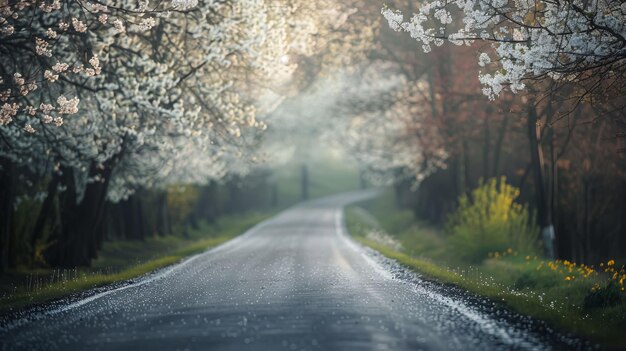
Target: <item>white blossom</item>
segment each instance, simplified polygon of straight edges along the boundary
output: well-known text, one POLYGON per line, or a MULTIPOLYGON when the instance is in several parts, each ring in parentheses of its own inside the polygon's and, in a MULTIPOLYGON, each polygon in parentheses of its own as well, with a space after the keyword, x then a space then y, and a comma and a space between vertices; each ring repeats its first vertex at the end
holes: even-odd
POLYGON ((56 31, 55 32, 52 28, 48 28, 46 32, 46 36, 51 39, 53 39, 57 38, 58 35, 56 31))
POLYGON ((114 27, 118 33, 124 33, 126 30, 123 22, 119 19, 115 19, 113 22, 114 27))
POLYGON ((52 68, 55 72, 60 73, 66 72, 69 67, 70 66, 66 63, 57 62, 56 64, 52 66, 52 68))
POLYGON ((39 108, 44 114, 48 114, 49 113, 55 109, 53 105, 45 103, 41 103, 39 107, 39 108))
POLYGON ((62 126, 64 122, 62 118, 58 116, 56 117, 54 117, 53 120, 54 124, 58 127, 62 126))
POLYGON ((4 103, 1 108, 0 111, 0 125, 6 125, 12 122, 14 116, 18 113, 19 107, 20 106, 16 103, 4 103))
POLYGON ((25 108, 25 112, 29 115, 34 116, 37 112, 37 108, 36 108, 32 106, 28 106, 25 108))
POLYGON ((74 29, 75 30, 80 33, 82 33, 86 32, 87 28, 87 26, 81 21, 74 17, 72 19, 72 25, 74 29))
POLYGON ((48 48, 50 44, 46 41, 40 38, 36 38, 36 51, 37 55, 50 57, 51 55, 52 57, 52 50, 48 48))
POLYGON ((482 67, 491 63, 491 60, 488 54, 486 53, 481 53, 479 56, 479 65, 482 67))
POLYGON ((74 114, 78 112, 78 109, 79 99, 76 97, 69 99, 68 99, 64 96, 59 96, 57 100, 58 105, 58 109, 57 110, 59 114, 74 114))
POLYGON ((44 74, 44 78, 49 81, 52 82, 53 82, 57 81, 59 77, 58 74, 54 74, 53 72, 49 70, 45 70, 44 74))
POLYGON ((16 72, 13 76, 14 83, 19 86, 24 85, 25 81, 25 80, 22 75, 22 74, 16 72))
POLYGON ((186 10, 197 6, 199 1, 195 0, 172 0, 171 4, 173 8, 180 10, 186 10))
POLYGON ((150 17, 142 19, 139 25, 140 30, 144 31, 149 30, 155 26, 156 25, 156 21, 154 18, 150 17))
MULTIPOLYGON (((476 39, 491 43, 499 68, 493 67, 495 72, 482 74, 479 79, 485 86, 484 92, 491 98, 497 97, 506 87, 514 93, 525 88, 524 79, 547 76, 557 80, 569 81, 577 74, 605 66, 611 71, 610 65, 623 59, 626 30, 626 14, 623 1, 613 0, 601 0, 593 1, 575 0, 563 2, 515 0, 513 4, 504 0, 482 0, 478 1, 452 0, 444 3, 438 0, 428 0, 420 4, 419 10, 406 22, 401 12, 386 8, 382 8, 382 14, 393 30, 404 31, 421 43, 424 52, 430 52, 432 43, 439 45, 438 39, 446 39, 456 45, 471 45, 476 39), (459 16, 457 23, 463 24, 456 30, 443 26, 454 22, 451 13, 459 16), (432 17, 436 18, 442 25, 427 20, 432 17)), ((484 53, 479 56, 478 64, 483 68, 493 61, 484 53)))
POLYGON ((69 25, 68 23, 64 21, 60 21, 58 24, 60 30, 63 31, 67 31, 68 28, 69 30, 69 25))

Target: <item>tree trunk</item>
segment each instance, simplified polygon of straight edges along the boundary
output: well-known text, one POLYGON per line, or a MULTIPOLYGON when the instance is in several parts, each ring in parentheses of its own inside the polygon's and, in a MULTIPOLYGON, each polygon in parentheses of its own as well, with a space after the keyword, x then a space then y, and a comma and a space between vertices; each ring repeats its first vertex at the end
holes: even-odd
POLYGON ((309 196, 309 180, 308 169, 306 164, 303 164, 301 168, 301 200, 308 200, 309 196))
POLYGON ((48 184, 46 197, 42 205, 37 218, 33 231, 30 242, 31 255, 33 258, 35 254, 37 241, 43 237, 45 226, 50 218, 54 216, 54 202, 57 192, 61 176, 57 172, 53 172, 52 177, 48 184))
POLYGON ((483 155, 483 174, 482 178, 485 179, 489 178, 490 174, 490 165, 489 161, 490 141, 491 137, 490 135, 489 116, 488 112, 485 116, 484 127, 484 132, 483 155))
POLYGON ((429 89, 429 95, 430 105, 432 117, 436 119, 438 116, 436 102, 436 98, 435 87, 432 69, 429 69, 428 72, 427 79, 428 77, 429 89))
POLYGON ((140 240, 144 240, 146 237, 146 230, 145 219, 143 213, 143 206, 140 198, 137 194, 133 196, 133 210, 134 208, 133 215, 134 225, 137 232, 136 237, 140 240))
POLYGON ((591 229, 592 225, 591 204, 592 202, 591 181, 585 177, 583 180, 583 190, 584 212, 583 214, 584 222, 582 246, 581 255, 582 253, 582 262, 589 263, 589 255, 591 243, 591 229))
MULTIPOLYGON (((171 232, 171 228, 169 218, 169 214, 167 202, 167 192, 163 190, 158 190, 155 201, 155 229, 156 235, 163 236, 169 235, 171 232)), ((198 211, 202 212, 203 209, 199 209, 198 211)))
POLYGON ((48 241, 50 248, 44 253, 46 262, 52 266, 69 266, 66 261, 67 259, 67 247, 73 235, 69 232, 73 227, 69 224, 74 222, 74 218, 77 214, 76 194, 74 174, 72 169, 61 165, 60 172, 60 182, 66 188, 63 192, 58 194, 58 215, 59 225, 56 227, 48 241))
POLYGON ((459 183, 460 193, 470 193, 472 186, 470 178, 470 163, 471 163, 469 155, 469 144, 465 138, 461 143, 462 150, 461 161, 461 171, 459 175, 459 183))
POLYGON ((65 193, 62 210, 62 225, 55 241, 55 246, 48 262, 54 265, 66 267, 88 266, 96 255, 94 248, 97 244, 97 231, 102 229, 103 211, 112 168, 106 166, 101 170, 97 169, 96 165, 92 164, 90 168, 90 177, 100 174, 102 181, 89 183, 86 187, 82 201, 76 205, 77 195, 73 173, 70 168, 64 168, 65 180, 68 188, 65 193))
MULTIPOLYGON (((196 206, 199 207, 200 218, 210 223, 214 222, 220 211, 218 198, 217 183, 212 181, 209 184, 201 188, 201 194, 196 206)), ((163 213, 167 213, 167 209, 165 209, 163 213)))
POLYGON ((5 272, 10 268, 10 262, 9 258, 10 250, 10 242, 13 225, 13 207, 16 195, 15 190, 15 179, 16 181, 15 167, 14 163, 10 160, 4 157, 0 157, 0 214, 4 219, 0 221, 0 271, 5 272))
POLYGON ((272 182, 271 187, 271 206, 272 208, 276 208, 279 204, 278 195, 278 185, 274 182, 272 182))
POLYGON ((506 133, 508 126, 508 122, 510 118, 504 117, 498 135, 494 149, 493 164, 492 173, 492 177, 495 177, 499 175, 500 162, 501 156, 502 146, 506 133))
POLYGON ((546 258, 551 259, 555 258, 554 242, 555 236, 554 229, 549 211, 546 193, 543 171, 543 166, 542 153, 538 138, 537 127, 537 113, 534 105, 529 104, 528 119, 528 132, 530 148, 531 167, 533 174, 535 189, 535 197, 538 223, 541 229, 541 234, 546 258))
POLYGON ((360 171, 359 174, 359 181, 360 189, 362 189, 363 190, 368 188, 368 184, 365 176, 364 171, 360 171))
POLYGON ((144 240, 145 236, 144 229, 142 214, 142 207, 140 201, 137 194, 134 194, 125 201, 125 208, 124 215, 126 226, 126 230, 130 238, 134 240, 144 240))
MULTIPOLYGON (((80 265, 89 265, 92 259, 98 255, 95 249, 98 243, 99 233, 102 228, 106 198, 111 172, 110 166, 99 172, 93 163, 89 174, 93 175, 100 174, 102 181, 88 184, 85 192, 85 196, 81 202, 80 207, 80 212, 84 220, 80 221, 80 227, 78 233, 87 247, 86 253, 86 257, 80 259, 80 265)), ((81 247, 78 252, 86 252, 81 247)))

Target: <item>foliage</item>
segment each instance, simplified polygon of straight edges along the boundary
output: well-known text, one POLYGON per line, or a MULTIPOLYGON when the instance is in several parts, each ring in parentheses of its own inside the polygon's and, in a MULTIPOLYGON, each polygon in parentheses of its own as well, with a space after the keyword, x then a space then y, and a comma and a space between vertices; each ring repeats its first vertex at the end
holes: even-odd
POLYGON ((192 213, 193 207, 197 201, 199 194, 198 189, 195 187, 190 185, 184 186, 177 186, 173 185, 168 187, 167 192, 167 204, 171 211, 170 210, 171 219, 176 223, 184 223, 192 213))
MULTIPOLYGON (((19 278, 17 285, 9 291, 2 291, 4 296, 0 297, 0 310, 22 307, 64 297, 73 294, 109 284, 126 281, 143 275, 153 271, 179 262, 187 256, 203 252, 209 248, 216 246, 242 233, 247 229, 269 217, 273 213, 250 213, 250 214, 222 217, 213 225, 204 225, 199 229, 191 233, 187 239, 177 235, 150 238, 144 241, 111 241, 105 243, 100 257, 94 263, 91 269, 19 271, 12 273, 19 278)), ((9 287, 3 285, 3 290, 9 287)))
POLYGON ((362 82, 346 86, 337 110, 347 116, 344 127, 339 130, 341 144, 349 150, 352 157, 358 161, 362 172, 369 180, 378 185, 387 185, 407 179, 412 179, 418 182, 436 170, 445 167, 445 162, 448 157, 448 152, 443 146, 443 139, 439 129, 428 121, 428 110, 422 106, 427 103, 425 85, 415 83, 399 72, 399 68, 387 62, 374 62, 360 72, 362 82))
POLYGON ((493 179, 479 185, 469 196, 465 194, 460 197, 457 211, 450 216, 447 227, 451 235, 450 242, 451 248, 459 258, 472 262, 479 262, 485 259, 490 252, 512 249, 524 253, 534 253, 536 249, 536 241, 539 235, 538 230, 532 223, 527 207, 515 202, 519 195, 519 190, 506 183, 505 177, 499 180, 493 179))
POLYGON ((595 308, 610 307, 618 305, 622 302, 622 295, 619 284, 611 280, 606 286, 590 291, 588 295, 584 299, 584 303, 583 307, 587 310, 595 308))
MULTIPOLYGON (((135 230, 144 222, 141 214, 146 196, 131 197, 145 191, 161 191, 172 185, 200 186, 245 176, 257 169, 267 157, 259 149, 260 140, 267 126, 263 119, 287 96, 297 87, 310 64, 298 64, 302 60, 315 61, 320 70, 334 70, 349 64, 372 47, 372 31, 363 29, 347 19, 366 25, 373 21, 353 12, 352 5, 323 0, 313 3, 306 1, 229 0, 221 1, 192 0, 13 1, 0 3, 0 180, 4 189, 0 194, 0 216, 7 219, 0 228, 0 270, 15 268, 18 263, 30 264, 40 252, 31 241, 56 252, 47 262, 58 265, 86 265, 94 255, 101 239, 120 230, 115 223, 104 229, 101 218, 111 218, 133 211, 119 226, 130 226, 138 239, 154 233, 167 233, 172 224, 164 214, 155 214, 150 222, 161 222, 146 230, 135 230), (47 204, 30 214, 35 228, 23 228, 13 209, 24 198, 47 204), (24 246, 24 260, 9 256, 15 242, 24 246)), ((180 222, 196 210, 185 200, 185 207, 169 206, 181 211, 172 214, 171 222, 180 222)))
MULTIPOLYGON (((523 255, 511 250, 490 253, 485 261, 479 264, 448 260, 439 253, 448 247, 450 238, 434 242, 431 232, 438 229, 406 222, 404 228, 395 227, 397 231, 387 232, 401 241, 404 251, 397 251, 378 242, 368 241, 364 236, 371 221, 361 215, 362 210, 347 209, 346 224, 350 233, 363 244, 374 249, 423 275, 425 279, 433 279, 440 282, 451 283, 476 294, 490 298, 520 313, 544 320, 558 329, 582 335, 607 347, 619 347, 624 344, 625 337, 621 331, 626 325, 626 306, 623 294, 626 275, 623 268, 617 268, 614 259, 595 267, 563 260, 547 261, 532 255, 523 255), (622 295, 620 304, 605 304, 609 294, 603 291, 602 307, 588 309, 584 307, 587 296, 603 287, 611 286, 611 296, 618 292, 622 295), (425 248, 420 245, 426 240, 433 246, 425 248)), ((386 219, 404 211, 394 210, 384 197, 360 204, 368 208, 383 227, 387 228, 386 219)), ((445 237, 439 231, 440 238, 445 237)))
POLYGON ((411 37, 422 43, 423 52, 430 52, 433 46, 442 46, 446 40, 455 45, 470 45, 477 41, 491 44, 496 57, 493 61, 486 50, 479 54, 478 62, 481 67, 493 67, 493 73, 481 73, 480 80, 484 85, 483 93, 493 99, 506 88, 515 93, 525 88, 524 79, 549 77, 558 82, 578 81, 587 83, 592 82, 602 85, 602 81, 624 79, 624 33, 626 29, 626 8, 621 0, 602 0, 594 1, 574 0, 561 2, 557 1, 521 1, 482 0, 478 1, 456 0, 448 1, 430 0, 421 4, 409 21, 404 21, 402 13, 385 7, 381 11, 393 30, 409 32, 411 37), (598 74, 598 68, 606 74, 598 74))

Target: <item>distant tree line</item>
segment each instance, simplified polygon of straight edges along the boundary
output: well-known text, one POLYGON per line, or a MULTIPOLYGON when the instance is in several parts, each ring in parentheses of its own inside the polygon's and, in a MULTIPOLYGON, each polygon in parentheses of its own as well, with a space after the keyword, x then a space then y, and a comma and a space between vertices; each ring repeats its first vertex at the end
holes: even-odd
POLYGON ((212 223, 220 216, 255 210, 268 210, 273 208, 272 187, 268 184, 268 173, 256 172, 243 177, 233 176, 218 182, 212 181, 205 185, 175 185, 154 189, 140 188, 125 199, 118 202, 107 201, 99 205, 87 198, 76 204, 73 194, 72 183, 62 179, 59 185, 67 189, 58 193, 49 201, 23 200, 12 213, 7 241, 7 255, 3 257, 6 267, 66 267, 89 266, 106 240, 144 240, 151 237, 172 235, 187 236, 190 230, 200 228, 202 224, 212 223))

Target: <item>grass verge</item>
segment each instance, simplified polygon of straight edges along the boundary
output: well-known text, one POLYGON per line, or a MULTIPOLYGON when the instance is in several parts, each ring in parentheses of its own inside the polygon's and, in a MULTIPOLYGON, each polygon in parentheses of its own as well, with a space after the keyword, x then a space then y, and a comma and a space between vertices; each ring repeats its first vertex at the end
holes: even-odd
POLYGON ((222 217, 213 224, 203 224, 196 230, 191 231, 187 238, 173 235, 149 238, 143 241, 113 241, 105 242, 98 259, 94 261, 91 268, 55 270, 18 271, 3 277, 5 290, 0 298, 0 311, 9 312, 33 305, 47 302, 106 285, 127 281, 158 269, 174 264, 191 255, 199 253, 223 243, 244 232, 256 224, 272 216, 274 213, 255 213, 222 217))
POLYGON ((576 276, 577 268, 569 262, 547 261, 534 257, 521 257, 512 253, 502 252, 497 257, 487 258, 483 263, 473 265, 457 261, 446 254, 446 237, 441 233, 437 234, 437 229, 411 219, 412 215, 409 211, 394 210, 393 204, 385 201, 385 196, 364 205, 370 212, 361 207, 350 207, 346 213, 346 223, 348 230, 356 240, 428 278, 441 282, 453 284, 474 293, 494 300, 519 313, 543 320, 560 331, 577 334, 598 343, 603 347, 622 350, 626 344, 626 305, 623 301, 616 305, 584 309, 584 300, 594 286, 606 281, 606 273, 596 273, 586 278, 567 280, 563 278, 576 276), (388 237, 381 239, 381 232, 388 237), (379 220, 375 225, 373 220, 379 220))

